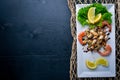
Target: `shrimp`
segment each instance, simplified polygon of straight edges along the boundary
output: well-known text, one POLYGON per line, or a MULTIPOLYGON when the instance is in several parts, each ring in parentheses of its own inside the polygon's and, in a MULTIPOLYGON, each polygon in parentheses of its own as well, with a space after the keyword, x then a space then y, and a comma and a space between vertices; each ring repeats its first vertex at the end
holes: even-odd
POLYGON ((106 56, 110 55, 110 54, 112 50, 111 46, 107 44, 106 43, 105 51, 102 52, 100 51, 97 52, 102 56, 106 56))
POLYGON ((79 42, 83 45, 87 44, 85 43, 87 42, 83 41, 83 37, 85 36, 85 32, 81 32, 78 36, 78 38, 79 42))
POLYGON ((102 23, 102 27, 107 26, 109 28, 109 32, 111 32, 111 28, 112 28, 110 24, 106 21, 103 21, 102 23))

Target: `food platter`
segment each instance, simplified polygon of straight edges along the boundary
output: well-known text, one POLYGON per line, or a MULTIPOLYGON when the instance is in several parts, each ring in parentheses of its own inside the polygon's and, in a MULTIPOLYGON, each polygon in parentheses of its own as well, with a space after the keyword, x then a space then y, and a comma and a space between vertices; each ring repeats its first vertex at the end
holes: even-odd
MULTIPOLYGON (((109 36, 111 39, 107 41, 107 45, 108 44, 111 46, 112 50, 110 55, 106 56, 102 56, 99 54, 97 53, 99 52, 88 51, 87 53, 83 51, 83 45, 81 45, 78 39, 78 37, 80 33, 81 32, 86 30, 87 28, 88 30, 88 25, 86 25, 83 27, 82 27, 83 25, 79 22, 77 18, 76 19, 77 36, 77 73, 78 77, 82 78, 91 77, 115 77, 116 70, 115 67, 116 69, 115 64, 116 64, 115 59, 116 59, 115 52, 115 13, 114 8, 115 8, 114 4, 101 4, 107 8, 107 9, 112 15, 111 20, 112 18, 112 22, 111 24, 112 28, 109 36), (101 65, 97 66, 97 68, 93 69, 89 69, 86 65, 86 60, 94 61, 98 59, 98 58, 102 58, 106 59, 108 63, 107 67, 105 67, 101 65)), ((80 9, 87 6, 92 5, 90 4, 77 4, 76 7, 76 18, 78 15, 79 8, 80 9)))

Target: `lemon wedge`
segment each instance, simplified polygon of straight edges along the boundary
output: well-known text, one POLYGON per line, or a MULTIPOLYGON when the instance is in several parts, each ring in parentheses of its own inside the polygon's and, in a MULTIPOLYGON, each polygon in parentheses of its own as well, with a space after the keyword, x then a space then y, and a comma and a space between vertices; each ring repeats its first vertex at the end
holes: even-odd
POLYGON ((94 19, 94 23, 96 23, 101 19, 102 15, 101 13, 100 13, 96 15, 94 19))
POLYGON ((93 61, 86 60, 86 66, 90 69, 96 69, 97 67, 96 63, 92 62, 93 61))
POLYGON ((100 20, 102 16, 102 14, 100 13, 95 16, 95 11, 96 7, 91 7, 88 11, 88 19, 91 24, 94 24, 100 20))
POLYGON ((95 9, 95 7, 91 7, 88 11, 88 19, 90 23, 94 24, 95 12, 96 7, 95 9))
POLYGON ((98 65, 101 65, 107 67, 108 65, 108 61, 104 58, 98 58, 96 61, 97 66, 98 65))

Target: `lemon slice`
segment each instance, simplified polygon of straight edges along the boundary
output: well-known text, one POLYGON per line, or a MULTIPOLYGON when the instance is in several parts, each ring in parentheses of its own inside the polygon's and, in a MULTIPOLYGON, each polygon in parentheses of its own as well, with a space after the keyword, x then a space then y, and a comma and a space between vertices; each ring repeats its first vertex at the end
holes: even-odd
POLYGON ((91 7, 88 11, 88 19, 90 23, 94 24, 95 12, 96 7, 95 9, 95 7, 91 7))
POLYGON ((92 62, 93 61, 86 60, 86 66, 90 69, 96 69, 97 67, 96 63, 92 62))
POLYGON ((100 20, 102 16, 101 13, 100 13, 95 16, 95 11, 96 7, 91 7, 88 11, 88 19, 91 24, 94 24, 100 20))
POLYGON ((100 13, 96 15, 94 19, 94 23, 98 22, 101 18, 102 16, 102 14, 100 13))
POLYGON ((98 58, 96 61, 97 66, 98 65, 101 65, 107 67, 108 65, 108 61, 104 58, 98 58))

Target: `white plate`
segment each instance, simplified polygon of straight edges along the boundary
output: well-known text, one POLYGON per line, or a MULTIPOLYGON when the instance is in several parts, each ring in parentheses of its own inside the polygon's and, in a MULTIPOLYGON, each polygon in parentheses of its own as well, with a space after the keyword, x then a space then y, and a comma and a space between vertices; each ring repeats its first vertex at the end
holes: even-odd
MULTIPOLYGON (((112 31, 109 36, 111 38, 107 43, 111 45, 112 49, 112 51, 110 55, 106 57, 103 57, 107 59, 109 63, 109 67, 106 67, 108 68, 102 66, 98 66, 97 69, 93 70, 88 69, 85 64, 85 60, 87 59, 89 60, 93 60, 98 58, 101 57, 98 53, 93 53, 89 52, 87 53, 83 52, 82 48, 84 47, 79 43, 78 38, 77 39, 77 73, 78 77, 84 78, 85 77, 115 77, 116 70, 115 67, 116 62, 115 61, 115 11, 114 11, 115 9, 114 4, 102 4, 107 7, 108 11, 112 13, 112 31)), ((82 27, 80 26, 82 26, 78 21, 76 17, 77 35, 77 37, 80 32, 85 30, 88 26, 82 27)), ((78 11, 79 9, 88 5, 90 4, 85 5, 87 4, 77 4, 76 7, 76 15, 77 17, 78 11)))

